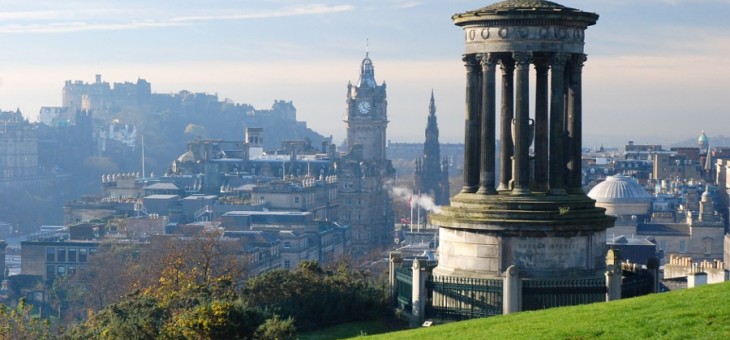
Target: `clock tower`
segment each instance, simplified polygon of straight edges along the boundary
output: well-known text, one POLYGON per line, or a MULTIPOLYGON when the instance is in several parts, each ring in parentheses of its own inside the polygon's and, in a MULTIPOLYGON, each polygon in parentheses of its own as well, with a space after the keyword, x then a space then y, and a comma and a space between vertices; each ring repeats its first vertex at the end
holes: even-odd
POLYGON ((378 85, 375 79, 372 61, 367 53, 361 64, 359 81, 357 85, 348 84, 348 88, 346 104, 346 116, 348 148, 348 152, 352 151, 355 146, 360 146, 364 161, 381 162, 385 160, 387 113, 386 87, 385 83, 378 85))
POLYGON ((347 153, 337 160, 338 196, 338 221, 344 225, 349 225, 351 232, 351 255, 358 258, 391 243, 393 239, 393 216, 392 201, 388 189, 395 180, 395 171, 391 162, 385 158, 387 115, 386 84, 376 84, 372 62, 367 53, 361 64, 359 81, 356 86, 349 82, 346 101, 347 153))

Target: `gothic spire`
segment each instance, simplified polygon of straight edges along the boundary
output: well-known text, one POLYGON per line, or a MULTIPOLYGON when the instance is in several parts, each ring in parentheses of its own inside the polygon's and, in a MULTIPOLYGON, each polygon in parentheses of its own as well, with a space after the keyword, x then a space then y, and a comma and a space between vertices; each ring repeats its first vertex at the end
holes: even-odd
POLYGON ((435 116, 436 109, 434 95, 433 89, 432 88, 430 101, 429 108, 429 116, 435 116))

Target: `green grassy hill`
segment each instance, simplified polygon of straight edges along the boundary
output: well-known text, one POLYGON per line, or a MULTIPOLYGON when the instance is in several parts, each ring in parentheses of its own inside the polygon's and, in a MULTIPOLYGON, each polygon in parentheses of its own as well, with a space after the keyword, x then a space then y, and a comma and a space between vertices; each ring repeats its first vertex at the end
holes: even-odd
POLYGON ((444 324, 431 327, 377 335, 373 338, 392 339, 532 339, 538 338, 561 339, 585 339, 596 338, 627 339, 650 338, 687 339, 730 339, 730 282, 677 291, 605 303, 559 308, 444 324))

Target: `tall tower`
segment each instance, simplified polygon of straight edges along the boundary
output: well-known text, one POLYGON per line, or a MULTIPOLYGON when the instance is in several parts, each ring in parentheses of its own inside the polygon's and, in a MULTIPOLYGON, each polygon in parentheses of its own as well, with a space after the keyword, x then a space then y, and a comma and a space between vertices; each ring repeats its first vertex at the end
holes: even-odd
POLYGON ((432 90, 429 106, 429 112, 427 126, 425 132, 425 140, 422 158, 416 161, 415 186, 415 191, 423 194, 427 194, 433 197, 435 204, 440 205, 448 204, 449 200, 448 163, 442 163, 440 156, 439 130, 437 125, 436 110, 434 95, 432 90))
POLYGON ((520 306, 509 306, 506 312, 565 304, 604 300, 604 294, 580 295, 583 287, 602 286, 605 281, 606 229, 615 222, 583 192, 581 187, 582 67, 585 61, 584 38, 587 27, 596 24, 598 15, 543 0, 508 0, 452 16, 454 23, 465 31, 466 102, 464 188, 440 212, 431 216, 432 223, 440 228, 439 264, 432 273, 437 276, 501 279, 506 276, 522 283, 509 288, 524 287, 520 306), (566 298, 560 302, 541 302, 532 298, 546 280, 554 287, 574 287, 565 290, 566 298), (500 177, 496 179, 496 126, 501 136, 500 177), (530 108, 530 83, 534 79, 534 109, 530 108), (495 98, 498 84, 501 88, 501 100, 495 98), (501 81, 497 81, 497 67, 501 70, 501 81))
POLYGON ((359 81, 357 85, 348 84, 348 90, 346 104, 348 151, 359 145, 362 149, 363 160, 368 161, 381 162, 385 160, 387 113, 386 86, 384 82, 379 86, 375 80, 373 62, 367 54, 361 63, 359 81))
POLYGON ((353 255, 357 257, 368 253, 375 248, 393 242, 393 214, 391 200, 387 187, 394 183, 395 171, 390 161, 385 158, 387 115, 386 86, 384 83, 379 86, 375 80, 373 64, 367 53, 361 64, 359 81, 357 85, 347 84, 346 115, 348 146, 347 154, 337 159, 338 193, 339 204, 338 221, 351 227, 353 255))

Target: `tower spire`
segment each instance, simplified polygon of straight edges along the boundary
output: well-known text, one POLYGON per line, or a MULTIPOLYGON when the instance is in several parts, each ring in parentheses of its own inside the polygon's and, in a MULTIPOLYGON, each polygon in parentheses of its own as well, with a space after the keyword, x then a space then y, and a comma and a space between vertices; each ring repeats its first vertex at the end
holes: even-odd
POLYGON ((435 116, 436 109, 434 95, 433 89, 432 88, 431 94, 429 108, 429 115, 431 116, 435 116))

